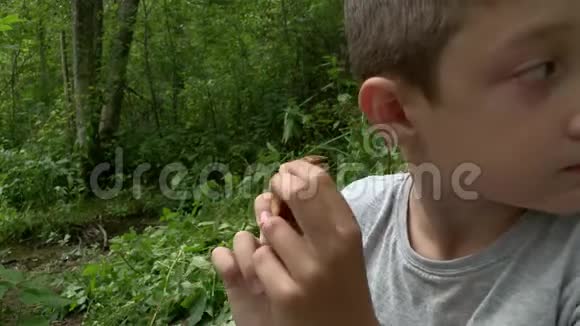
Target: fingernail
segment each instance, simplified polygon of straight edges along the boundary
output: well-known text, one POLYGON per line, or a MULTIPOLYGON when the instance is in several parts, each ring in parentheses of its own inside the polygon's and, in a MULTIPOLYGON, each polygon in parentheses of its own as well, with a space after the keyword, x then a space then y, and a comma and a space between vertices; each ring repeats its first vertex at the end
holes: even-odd
POLYGON ((271 216, 270 212, 266 211, 263 211, 260 216, 260 225, 263 226, 271 217, 271 216))

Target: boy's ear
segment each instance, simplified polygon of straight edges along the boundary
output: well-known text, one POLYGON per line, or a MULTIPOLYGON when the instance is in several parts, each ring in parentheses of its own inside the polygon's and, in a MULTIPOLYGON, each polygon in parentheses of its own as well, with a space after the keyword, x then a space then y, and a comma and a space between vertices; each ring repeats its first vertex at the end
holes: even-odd
POLYGON ((414 132, 414 127, 410 122, 405 111, 405 107, 402 101, 402 96, 400 86, 397 82, 385 78, 375 77, 365 81, 361 87, 359 94, 359 105, 362 111, 372 126, 383 125, 387 125, 396 131, 398 137, 411 136, 414 132))

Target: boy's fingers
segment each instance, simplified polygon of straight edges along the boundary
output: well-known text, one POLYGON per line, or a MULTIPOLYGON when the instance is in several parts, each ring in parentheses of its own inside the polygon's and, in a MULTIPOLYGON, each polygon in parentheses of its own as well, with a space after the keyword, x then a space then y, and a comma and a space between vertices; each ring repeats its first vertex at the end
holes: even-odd
POLYGON ((273 193, 286 202, 291 210, 298 224, 306 236, 310 238, 319 238, 323 237, 323 232, 328 229, 328 222, 324 221, 324 216, 325 208, 318 206, 319 202, 313 200, 312 190, 308 189, 308 184, 303 180, 289 173, 281 172, 274 176, 270 182, 270 186, 273 193))
MULTIPOLYGON (((261 214, 265 211, 270 212, 273 195, 269 192, 266 192, 259 195, 255 200, 254 205, 254 209, 256 221, 256 225, 260 225, 260 218, 261 214)), ((266 244, 267 240, 261 232, 259 239, 260 244, 266 244)))
POLYGON ((294 214, 296 221, 302 230, 306 238, 313 243, 326 243, 331 240, 331 231, 333 227, 333 221, 329 215, 331 207, 325 207, 323 202, 320 198, 319 190, 313 188, 304 180, 292 174, 282 171, 271 178, 271 188, 274 193, 285 201, 294 214))
POLYGON ((243 276, 233 254, 228 248, 218 247, 212 251, 211 259, 214 266, 219 276, 222 280, 226 289, 231 289, 239 287, 243 285, 243 276))
POLYGON ((260 245, 255 237, 251 233, 243 231, 236 234, 234 238, 234 256, 243 277, 254 294, 259 294, 263 292, 263 288, 257 277, 252 257, 260 245))
POLYGON ((273 198, 272 193, 268 192, 265 192, 256 197, 254 204, 254 207, 256 222, 259 226, 260 222, 260 215, 265 211, 270 212, 272 199, 273 198))
POLYGON ((308 190, 302 198, 298 198, 302 200, 295 201, 293 209, 300 211, 311 212, 325 212, 317 218, 323 220, 327 225, 327 230, 350 230, 358 226, 350 208, 338 190, 336 185, 330 175, 324 169, 301 160, 284 164, 280 170, 285 171, 308 183, 308 190))
POLYGON ((259 325, 259 323, 247 321, 254 319, 259 320, 261 316, 253 316, 248 314, 254 313, 255 307, 254 308, 256 297, 249 290, 245 282, 241 271, 237 265, 234 255, 229 249, 220 247, 215 249, 212 253, 212 261, 218 273, 224 284, 227 297, 234 319, 239 321, 240 325, 259 325))
POLYGON ((288 295, 293 291, 295 291, 298 287, 296 283, 290 276, 280 260, 276 255, 271 247, 267 246, 261 246, 255 253, 253 258, 258 276, 264 285, 266 294, 269 298, 274 300, 286 297, 288 295))
POLYGON ((285 266, 292 278, 299 280, 312 269, 315 264, 312 257, 310 248, 299 233, 283 219, 277 216, 272 216, 263 226, 263 232, 269 244, 285 266))
POLYGON ((287 172, 299 177, 304 180, 307 180, 312 178, 316 178, 322 175, 327 175, 327 173, 322 167, 312 164, 305 160, 298 160, 282 164, 280 168, 280 172, 287 172))

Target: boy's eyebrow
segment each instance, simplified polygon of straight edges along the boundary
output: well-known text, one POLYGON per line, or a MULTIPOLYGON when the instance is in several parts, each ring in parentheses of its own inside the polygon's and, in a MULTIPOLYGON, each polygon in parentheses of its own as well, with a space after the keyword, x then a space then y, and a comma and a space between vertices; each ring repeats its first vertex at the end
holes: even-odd
POLYGON ((546 39, 553 35, 572 30, 577 27, 570 21, 556 21, 558 22, 543 23, 537 24, 522 31, 517 33, 506 41, 501 43, 507 46, 512 46, 520 44, 528 41, 535 40, 539 40, 546 39))

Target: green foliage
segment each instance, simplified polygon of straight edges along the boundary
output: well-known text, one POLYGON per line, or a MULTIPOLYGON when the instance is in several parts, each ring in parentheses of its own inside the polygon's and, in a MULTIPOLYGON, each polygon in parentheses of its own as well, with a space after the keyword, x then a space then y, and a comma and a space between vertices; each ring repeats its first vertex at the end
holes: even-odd
POLYGON ((83 201, 69 204, 48 206, 45 210, 31 209, 24 211, 20 211, 8 206, 0 201, 0 244, 15 243, 23 240, 48 244, 53 243, 55 238, 60 239, 69 235, 74 234, 73 240, 78 242, 77 238, 86 226, 97 223, 105 223, 114 222, 121 225, 123 220, 130 220, 135 217, 145 217, 158 214, 161 207, 172 203, 158 194, 148 193, 138 200, 134 199, 131 193, 124 192, 116 198, 108 201, 100 200, 83 201))
POLYGON ((72 309, 87 310, 86 325, 165 325, 183 321, 188 325, 222 325, 230 319, 224 291, 209 260, 210 251, 217 245, 227 244, 232 238, 236 231, 242 229, 247 222, 248 211, 246 201, 232 200, 209 208, 204 215, 196 216, 166 210, 160 221, 167 223, 163 226, 148 229, 141 235, 130 232, 111 241, 111 252, 101 261, 85 266, 82 274, 68 285, 63 294, 73 300, 72 309), (216 216, 229 216, 226 218, 216 218, 216 216))
MULTIPOLYGON (((105 258, 84 267, 83 272, 70 282, 62 294, 74 301, 70 309, 86 312, 86 325, 166 325, 184 321, 186 325, 224 325, 232 322, 223 287, 210 262, 210 252, 217 246, 230 246, 236 232, 246 230, 257 234, 253 210, 253 198, 264 189, 264 183, 273 172, 268 166, 268 158, 275 162, 279 153, 272 147, 270 156, 263 156, 264 164, 257 165, 252 173, 243 178, 232 176, 229 180, 232 192, 227 193, 227 187, 210 186, 211 191, 219 192, 218 197, 204 196, 177 211, 163 209, 162 226, 148 228, 141 234, 130 232, 111 240, 111 250, 105 258), (256 177, 263 175, 265 179, 256 177)), ((345 180, 344 185, 372 171, 374 167, 364 165, 345 180)), ((345 139, 350 139, 351 135, 345 135, 345 139)), ((344 163, 348 164, 349 160, 345 158, 344 163)))
POLYGON ((1 316, 9 312, 14 315, 18 316, 17 321, 19 325, 49 325, 49 322, 57 319, 66 313, 66 309, 70 304, 70 300, 64 298, 55 293, 53 290, 42 285, 37 281, 28 277, 23 273, 15 270, 9 270, 0 265, 0 304, 1 316), (30 307, 35 307, 35 314, 30 314, 30 307))
MULTIPOLYGON (((78 229, 140 215, 157 214, 160 207, 165 207, 159 226, 132 231, 109 240, 110 247, 100 259, 67 277, 63 295, 73 301, 67 308, 85 315, 87 325, 168 325, 182 321, 190 325, 224 325, 231 322, 223 288, 209 262, 209 253, 216 245, 228 245, 237 230, 255 230, 252 208, 254 196, 264 190, 270 175, 280 163, 310 154, 326 155, 331 161, 331 172, 341 186, 370 174, 394 173, 405 167, 397 150, 386 154, 380 140, 368 127, 357 108, 357 85, 349 76, 342 26, 342 3, 334 1, 310 0, 275 0, 258 2, 243 0, 141 0, 131 48, 119 127, 111 144, 99 148, 96 135, 87 135, 96 153, 78 153, 76 110, 70 88, 65 88, 64 71, 72 72, 73 57, 69 0, 12 0, 3 2, 0 31, 0 242, 39 241, 45 245, 76 240, 78 229), (120 179, 124 182, 117 196, 110 200, 97 199, 85 177, 101 162, 114 165, 98 181, 103 189, 120 179), (182 198, 169 198, 159 182, 165 168, 181 163, 187 173, 173 173, 166 180, 171 191, 190 194, 182 198), (142 177, 139 189, 134 188, 134 172, 145 166, 149 167, 142 177), (221 164, 223 175, 204 175, 216 164, 221 164), (90 166, 81 165, 89 154, 95 154, 90 166), (65 45, 61 53, 60 35, 64 32, 65 45), (210 198, 208 191, 221 194, 210 198)), ((102 108, 109 93, 108 68, 114 56, 111 45, 119 26, 118 1, 104 0, 102 48, 95 85, 89 86, 99 94, 95 108, 102 108)), ((45 304, 49 292, 33 287, 19 292, 25 303, 45 304)), ((6 283, 0 283, 0 294, 8 293, 6 283)), ((90 118, 98 122, 100 113, 97 109, 90 118)))
POLYGON ((63 158, 57 161, 48 157, 38 157, 38 153, 31 152, 25 149, 18 151, 0 149, 0 200, 11 206, 18 208, 44 206, 64 201, 69 201, 78 198, 83 189, 83 181, 78 179, 74 162, 67 158, 63 158))
POLYGON ((0 32, 3 32, 13 30, 12 24, 13 25, 19 23, 23 21, 17 14, 11 14, 13 15, 9 15, 2 18, 0 18, 0 32))
MULTIPOLYGON (((115 147, 124 150, 123 173, 129 176, 142 163, 151 164, 152 170, 145 175, 145 183, 154 183, 165 165, 178 162, 185 164, 190 170, 201 170, 215 162, 225 163, 233 173, 241 174, 255 162, 269 142, 281 152, 296 156, 308 144, 314 144, 336 137, 356 112, 355 107, 337 105, 337 99, 353 96, 356 88, 347 74, 341 25, 342 7, 339 3, 313 0, 288 1, 278 0, 261 3, 237 0, 201 3, 182 0, 143 1, 140 7, 128 69, 121 122, 114 145, 103 149, 102 162, 113 162, 115 147)), ((8 167, 2 170, 10 204, 20 209, 31 204, 76 200, 80 194, 90 194, 88 187, 78 185, 81 155, 73 152, 74 110, 65 96, 59 43, 60 31, 70 31, 70 4, 60 0, 51 5, 46 1, 34 0, 30 3, 14 0, 5 9, 23 16, 21 27, 6 40, 10 50, 0 55, 0 85, 11 86, 0 90, 0 137, 4 149, 18 153, 25 148, 24 158, 13 158, 13 162, 31 161, 24 171, 14 171, 15 164, 6 163, 8 167), (27 181, 21 186, 16 186, 14 180, 35 179, 37 170, 50 176, 48 181, 27 181), (48 195, 36 198, 40 188, 48 195)), ((97 90, 102 94, 108 91, 105 84, 108 65, 113 54, 109 46, 119 23, 116 2, 105 1, 102 62, 97 90)), ((70 47, 70 34, 66 34, 69 71, 73 53, 70 47)), ((11 15, 6 21, 15 22, 17 16, 11 15)))

